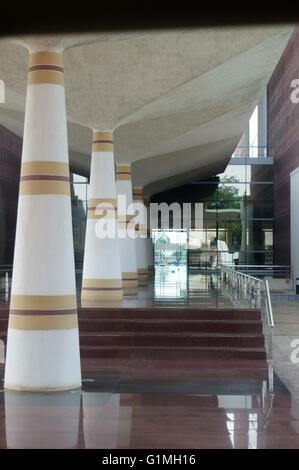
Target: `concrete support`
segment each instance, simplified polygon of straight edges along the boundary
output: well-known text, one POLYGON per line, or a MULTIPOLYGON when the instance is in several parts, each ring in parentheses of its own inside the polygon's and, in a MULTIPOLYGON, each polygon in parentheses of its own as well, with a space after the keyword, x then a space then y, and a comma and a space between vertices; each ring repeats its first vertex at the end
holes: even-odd
POLYGON ((117 207, 114 160, 113 145, 113 135, 111 131, 104 132, 94 131, 93 137, 90 179, 88 202, 88 212, 86 230, 81 298, 83 302, 91 302, 111 300, 121 300, 123 296, 119 242, 117 235, 117 207))
POLYGON ((258 156, 261 157, 267 157, 267 113, 268 115, 267 108, 267 90, 265 90, 259 101, 258 106, 258 147, 259 145, 258 152, 258 156))
POLYGON ((146 245, 148 269, 149 278, 154 275, 154 248, 152 239, 151 234, 151 230, 150 209, 150 202, 149 198, 144 198, 144 202, 146 207, 147 213, 147 232, 146 245))
MULTIPOLYGON (((149 278, 148 267, 147 237, 147 232, 146 228, 147 224, 146 215, 146 211, 143 217, 141 217, 141 221, 136 232, 137 237, 136 240, 137 269, 138 277, 138 285, 141 287, 147 286, 149 278)), ((139 203, 144 204, 144 200, 143 189, 140 187, 133 187, 133 197, 134 203, 138 204, 139 203)))
POLYGON ((30 54, 20 183, 11 298, 8 330, 5 381, 4 385, 6 389, 33 391, 52 391, 76 388, 81 386, 81 379, 73 243, 66 116, 63 63, 63 55, 59 52, 34 52, 30 54))
POLYGON ((119 232, 119 242, 121 259, 122 275, 124 295, 137 295, 138 289, 137 267, 136 252, 136 239, 130 236, 130 229, 129 225, 130 221, 134 215, 133 208, 132 179, 130 164, 121 164, 116 166, 116 187, 119 200, 118 210, 119 232), (120 199, 124 200, 120 206, 120 199))

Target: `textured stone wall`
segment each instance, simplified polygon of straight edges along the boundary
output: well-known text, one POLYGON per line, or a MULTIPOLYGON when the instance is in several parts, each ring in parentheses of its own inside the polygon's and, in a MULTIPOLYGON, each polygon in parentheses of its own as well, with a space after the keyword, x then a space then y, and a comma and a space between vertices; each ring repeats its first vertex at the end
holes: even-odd
POLYGON ((268 143, 270 147, 269 154, 274 157, 274 263, 285 265, 291 263, 290 256, 290 172, 299 166, 299 104, 293 104, 290 98, 291 93, 293 90, 290 85, 293 79, 299 79, 299 27, 297 27, 288 44, 268 84, 268 143))
POLYGON ((16 224, 18 196, 22 145, 22 139, 18 137, 0 125, 0 264, 12 264, 13 258, 14 244, 16 224))

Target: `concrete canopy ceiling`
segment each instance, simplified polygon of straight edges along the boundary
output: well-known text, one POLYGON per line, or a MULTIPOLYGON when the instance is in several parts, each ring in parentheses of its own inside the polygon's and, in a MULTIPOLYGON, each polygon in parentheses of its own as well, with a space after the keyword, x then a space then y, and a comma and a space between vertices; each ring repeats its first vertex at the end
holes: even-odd
MULTIPOLYGON (((23 43, 36 49, 64 47, 65 77, 70 158, 73 169, 84 174, 89 173, 92 129, 107 130, 114 129, 116 162, 133 163, 133 183, 144 187, 149 194, 193 180, 195 175, 209 176, 215 172, 222 171, 240 138, 252 111, 264 89, 293 31, 293 25, 276 26, 213 28, 156 32, 135 32, 22 38, 23 43)), ((4 80, 6 88, 6 103, 0 105, 0 123, 20 136, 23 132, 28 52, 17 40, 0 40, 0 79, 4 80)))

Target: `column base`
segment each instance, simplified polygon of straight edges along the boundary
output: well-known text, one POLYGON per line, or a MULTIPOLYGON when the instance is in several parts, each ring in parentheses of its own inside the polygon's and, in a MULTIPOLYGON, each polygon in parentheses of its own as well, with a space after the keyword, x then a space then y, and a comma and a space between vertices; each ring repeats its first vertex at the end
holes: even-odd
POLYGON ((81 296, 81 300, 90 302, 107 301, 118 301, 123 299, 123 283, 121 279, 83 279, 82 284, 81 296))
POLYGON ((4 390, 14 391, 19 392, 28 392, 45 393, 58 392, 72 390, 81 389, 82 385, 81 382, 80 384, 71 385, 67 386, 50 388, 52 387, 48 387, 45 388, 41 387, 33 387, 21 386, 6 384, 4 386, 4 390))
POLYGON ((78 329, 36 330, 26 330, 8 327, 8 332, 7 351, 6 358, 4 388, 8 390, 35 392, 50 392, 76 389, 81 387, 80 353, 78 329))
POLYGON ((138 268, 138 285, 141 287, 145 287, 147 286, 149 281, 149 277, 148 268, 138 268))
POLYGON ((124 296, 133 296, 138 294, 138 277, 137 272, 123 272, 122 274, 123 286, 123 290, 124 296))

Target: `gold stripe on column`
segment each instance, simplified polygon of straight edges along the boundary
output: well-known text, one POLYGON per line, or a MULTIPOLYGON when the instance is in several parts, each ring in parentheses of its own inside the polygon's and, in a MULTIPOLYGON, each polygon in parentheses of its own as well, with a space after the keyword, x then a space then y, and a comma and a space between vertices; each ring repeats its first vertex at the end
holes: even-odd
POLYGON ((96 288, 98 289, 113 288, 117 289, 122 288, 122 280, 118 279, 83 279, 82 282, 82 288, 96 288))
POLYGON ((93 140, 98 140, 113 141, 113 132, 111 131, 94 131, 93 134, 93 140))
POLYGON ((88 211, 87 218, 90 219, 103 219, 101 218, 108 219, 115 219, 116 221, 117 215, 116 210, 114 209, 108 209, 98 208, 100 209, 89 208, 88 211))
MULTIPOLYGON (((123 289, 117 290, 110 290, 105 291, 101 290, 86 290, 82 289, 81 296, 81 303, 86 301, 87 302, 108 301, 121 301, 123 298, 123 289)), ((118 307, 121 304, 117 304, 118 307)))
POLYGON ((142 187, 134 187, 133 190, 133 200, 143 201, 144 198, 143 189, 142 187))
POLYGON ((118 214, 118 218, 119 222, 128 223, 135 217, 135 214, 126 214, 128 215, 122 214, 118 214))
POLYGON ((148 272, 148 268, 138 268, 138 274, 143 275, 147 274, 148 272))
POLYGON ((131 165, 126 164, 120 164, 116 165, 116 180, 119 181, 131 181, 132 178, 131 165))
POLYGON ((73 329, 78 328, 78 319, 77 315, 51 315, 47 316, 31 315, 22 315, 10 314, 9 319, 9 323, 8 328, 12 329, 27 330, 56 330, 73 329))
POLYGON ((22 195, 63 195, 70 196, 70 183, 61 181, 52 181, 37 180, 33 181, 21 181, 20 184, 19 194, 22 195))
POLYGON ((29 59, 29 67, 30 67, 38 65, 55 65, 61 67, 63 67, 63 54, 56 52, 42 51, 40 52, 31 53, 29 59))
POLYGON ((51 70, 37 70, 33 71, 29 71, 28 74, 28 78, 27 83, 28 85, 39 84, 47 84, 64 85, 64 75, 62 72, 51 70))
POLYGON ((88 213, 87 217, 91 219, 99 219, 103 218, 116 219, 117 215, 117 203, 116 199, 110 199, 100 198, 98 199, 90 199, 88 202, 88 213))
POLYGON ((92 148, 92 152, 100 152, 109 151, 113 152, 113 133, 109 131, 95 131, 93 134, 92 148))
POLYGON ((125 280, 137 280, 137 272, 122 272, 122 279, 125 280))
POLYGON ((139 268, 138 271, 138 282, 139 286, 147 286, 149 278, 149 275, 148 268, 139 268))
POLYGON ((63 163, 55 161, 30 161, 28 162, 23 162, 21 166, 21 176, 40 175, 50 175, 69 176, 69 166, 67 163, 63 163))
POLYGON ((116 199, 102 198, 98 198, 96 199, 89 199, 88 202, 88 207, 97 207, 97 205, 101 204, 106 203, 116 208, 117 206, 117 201, 116 199))
POLYGON ((136 295, 138 292, 138 280, 137 273, 132 273, 124 272, 122 273, 123 283, 123 291, 125 296, 128 295, 136 295))
POLYGON ((123 296, 123 284, 121 279, 83 279, 82 284, 81 300, 89 301, 122 300, 123 296))
POLYGON ((11 295, 10 309, 33 310, 45 310, 76 309, 77 305, 76 296, 74 295, 49 296, 47 295, 11 295))
POLYGON ((31 54, 29 60, 28 75, 28 79, 27 81, 28 85, 39 84, 47 84, 64 85, 64 76, 63 61, 63 57, 61 53, 53 52, 39 52, 31 54))

